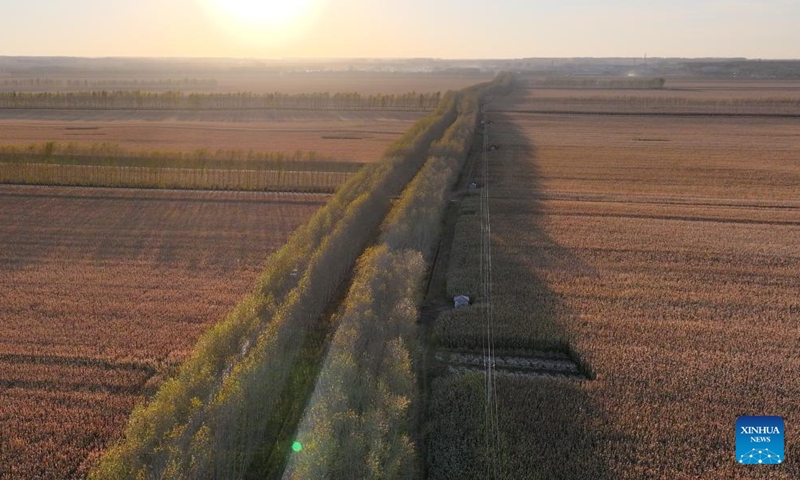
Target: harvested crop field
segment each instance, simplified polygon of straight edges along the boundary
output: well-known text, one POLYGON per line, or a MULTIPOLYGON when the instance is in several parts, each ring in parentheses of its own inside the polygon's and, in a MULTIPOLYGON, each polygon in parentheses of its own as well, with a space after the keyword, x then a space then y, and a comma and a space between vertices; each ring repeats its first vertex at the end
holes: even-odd
MULTIPOLYGON (((800 116, 800 87, 796 82, 780 81, 697 81, 668 79, 664 89, 563 88, 554 87, 542 88, 519 88, 511 95, 493 104, 495 110, 546 112, 595 112, 608 114, 629 113, 656 114, 674 114, 759 115, 785 115, 800 116)), ((532 80, 521 80, 523 86, 532 80)))
POLYGON ((359 111, 355 112, 264 111, 260 112, 207 111, 203 112, 111 111, 1 110, 0 115, 0 144, 13 145, 51 141, 85 143, 107 142, 131 149, 193 151, 198 149, 219 150, 246 150, 294 153, 299 150, 316 152, 320 157, 346 161, 371 162, 380 159, 385 149, 423 116, 424 112, 359 111))
POLYGON ((83 475, 90 459, 121 433, 131 409, 181 361, 204 329, 221 318, 250 288, 267 255, 285 242, 289 235, 328 199, 324 196, 219 192, 190 192, 4 186, 0 188, 0 348, 0 478, 63 478, 83 475))
MULTIPOLYGON (((779 415, 791 426, 800 419, 800 347, 796 328, 800 315, 800 139, 797 119, 776 119, 603 116, 489 112, 491 142, 500 148, 489 154, 494 323, 496 348, 538 349, 566 342, 590 366, 596 378, 583 382, 498 376, 497 390, 500 433, 495 464, 498 478, 800 478, 800 442, 787 434, 787 463, 759 470, 736 465, 734 441, 735 421, 741 415, 779 415)), ((477 478, 487 471, 482 376, 443 377, 434 382, 431 409, 433 429, 428 457, 430 478, 477 478)), ((485 326, 476 307, 439 317, 433 338, 450 349, 479 346, 485 326)), ((478 215, 461 215, 453 251, 464 257, 450 262, 454 285, 470 289, 468 278, 479 276, 478 215)))
MULTIPOLYGON (((527 173, 528 180, 511 181, 522 172, 499 168, 493 171, 503 182, 493 189, 493 196, 514 199, 515 195, 613 194, 628 200, 632 195, 674 196, 683 203, 705 203, 716 201, 732 203, 796 201, 800 174, 797 152, 800 147, 799 121, 792 119, 758 118, 706 118, 656 117, 643 119, 635 116, 608 117, 594 116, 509 114, 505 120, 524 136, 532 155, 536 157, 536 171, 527 173), (529 182, 532 176, 538 183, 533 190, 529 182)), ((502 142, 505 128, 496 130, 502 142)), ((502 149, 497 155, 504 158, 502 149)))

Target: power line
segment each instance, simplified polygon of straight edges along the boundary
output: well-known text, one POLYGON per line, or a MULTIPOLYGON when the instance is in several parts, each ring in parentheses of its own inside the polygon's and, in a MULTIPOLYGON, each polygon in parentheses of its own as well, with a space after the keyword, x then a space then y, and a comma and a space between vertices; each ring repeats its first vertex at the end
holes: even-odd
POLYGON ((488 158, 489 144, 488 125, 483 117, 482 180, 480 201, 481 221, 481 292, 483 299, 483 304, 482 312, 485 320, 484 349, 485 384, 486 402, 485 413, 486 419, 487 477, 497 478, 498 451, 500 446, 499 408, 497 398, 496 369, 493 316, 494 307, 492 298, 493 286, 491 236, 491 220, 489 204, 489 169, 488 158))

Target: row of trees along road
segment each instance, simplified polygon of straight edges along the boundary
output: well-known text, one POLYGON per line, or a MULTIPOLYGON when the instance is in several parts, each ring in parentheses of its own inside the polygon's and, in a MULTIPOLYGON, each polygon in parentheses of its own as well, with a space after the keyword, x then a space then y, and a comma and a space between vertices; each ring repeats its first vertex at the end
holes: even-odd
MULTIPOLYGON (((137 407, 131 416, 123 440, 108 450, 91 474, 91 478, 244 478, 257 458, 275 447, 274 427, 286 419, 274 417, 292 383, 299 380, 314 381, 316 368, 296 368, 310 364, 300 356, 310 331, 318 327, 324 312, 389 211, 392 198, 400 195, 426 162, 437 141, 447 136, 457 122, 466 91, 446 94, 435 111, 420 121, 387 151, 384 161, 366 166, 340 188, 329 203, 293 235, 284 247, 272 255, 252 294, 227 317, 204 334, 176 376, 165 382, 148 404, 137 407)), ((409 256, 389 262, 399 267, 391 270, 399 276, 406 274, 405 260, 410 261, 415 273, 421 271, 420 254, 411 252, 409 256)), ((397 215, 390 216, 392 222, 414 223, 419 219, 397 215)), ((417 205, 410 199, 417 194, 407 193, 404 205, 417 205)), ((400 289, 403 297, 409 297, 416 288, 400 289)), ((411 274, 412 283, 416 286, 418 274, 411 274)), ((397 238, 418 237, 410 232, 397 238)), ((437 174, 434 178, 441 179, 449 176, 437 174)), ((406 192, 416 191, 413 185, 406 192)))
POLYGON ((387 211, 392 197, 397 196, 423 163, 432 142, 439 138, 456 117, 456 93, 444 95, 436 110, 421 120, 388 150, 384 161, 368 165, 347 181, 307 224, 297 230, 283 247, 271 256, 253 292, 224 320, 202 335, 198 343, 175 377, 165 382, 148 404, 137 407, 130 417, 123 441, 109 449, 92 474, 93 478, 192 478, 202 473, 219 478, 236 478, 244 475, 261 443, 278 402, 309 330, 313 327, 387 211))

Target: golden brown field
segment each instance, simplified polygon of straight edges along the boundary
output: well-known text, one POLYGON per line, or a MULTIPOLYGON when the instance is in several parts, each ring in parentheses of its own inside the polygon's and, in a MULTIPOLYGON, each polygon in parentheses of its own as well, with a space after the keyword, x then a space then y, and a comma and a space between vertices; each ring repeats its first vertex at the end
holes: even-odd
MULTIPOLYGON (((554 342, 567 342, 593 369, 595 380, 579 382, 499 377, 497 389, 500 424, 498 478, 799 478, 800 443, 787 433, 787 464, 757 469, 735 463, 734 425, 740 415, 780 415, 791 428, 800 418, 800 346, 797 332, 800 307, 800 124, 797 119, 562 115, 490 112, 490 139, 501 148, 489 156, 493 268, 493 295, 496 347, 540 348, 554 342)), ((431 478, 477 477, 486 473, 482 377, 452 377, 436 380, 432 404, 434 431, 428 456, 431 478)), ((435 336, 441 345, 480 345, 484 325, 476 311, 441 317, 435 336)), ((478 216, 461 215, 454 251, 464 252, 465 264, 451 263, 451 267, 478 274, 478 216)), ((504 101, 493 109, 509 110, 513 105, 504 101)), ((527 98, 534 105, 537 91, 527 98)))
MULTIPOLYGON (((201 333, 213 322, 219 321, 248 292, 268 253, 276 249, 329 198, 323 195, 263 194, 258 193, 28 187, 1 186, 0 191, 0 389, 0 478, 58 478, 83 476, 95 457, 120 434, 134 405, 150 395, 187 355, 201 333)), ((236 151, 295 155, 295 151, 314 152, 319 160, 368 163, 379 160, 390 146, 426 112, 368 111, 109 111, 20 109, 0 111, 0 144, 15 145, 46 142, 118 145, 127 151, 162 152, 236 151)), ((351 83, 332 85, 350 92, 360 87, 351 83)), ((243 173, 219 171, 223 179, 243 173)), ((101 167, 78 165, 72 169, 97 170, 101 167)), ((287 176, 318 173, 287 171, 287 176)), ((439 82, 421 90, 439 90, 439 82)), ((415 87, 405 82, 403 92, 415 87)), ((376 85, 373 78, 362 85, 376 85)))
POLYGON ((724 80, 708 81, 668 79, 664 89, 553 88, 528 88, 523 78, 520 89, 493 105, 496 110, 551 112, 650 113, 776 115, 800 115, 800 86, 795 82, 782 81, 724 80))
POLYGON ((82 477, 90 459, 121 433, 131 409, 184 357, 202 331, 223 316, 249 290, 268 253, 282 245, 294 229, 309 218, 328 198, 324 196, 222 192, 184 192, 1 186, 0 191, 0 399, 0 479, 82 477))
POLYGON ((104 111, 0 110, 0 144, 13 145, 47 141, 88 143, 105 142, 132 149, 193 151, 203 148, 211 150, 248 150, 292 153, 298 150, 315 152, 322 157, 346 161, 369 162, 378 160, 386 148, 423 116, 425 112, 359 111, 240 111, 166 112, 144 111, 104 111))

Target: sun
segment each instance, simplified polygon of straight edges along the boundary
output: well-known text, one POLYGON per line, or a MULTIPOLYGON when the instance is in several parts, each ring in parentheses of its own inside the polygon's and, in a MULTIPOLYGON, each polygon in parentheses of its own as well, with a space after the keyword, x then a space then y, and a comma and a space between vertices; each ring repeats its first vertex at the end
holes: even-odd
POLYGON ((230 34, 242 40, 252 43, 275 46, 285 43, 303 34, 313 25, 320 13, 323 0, 200 0, 207 13, 214 22, 230 34))

